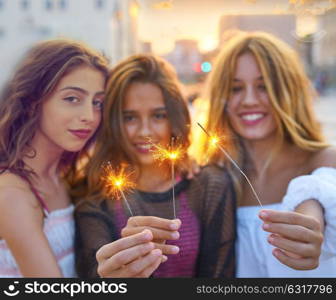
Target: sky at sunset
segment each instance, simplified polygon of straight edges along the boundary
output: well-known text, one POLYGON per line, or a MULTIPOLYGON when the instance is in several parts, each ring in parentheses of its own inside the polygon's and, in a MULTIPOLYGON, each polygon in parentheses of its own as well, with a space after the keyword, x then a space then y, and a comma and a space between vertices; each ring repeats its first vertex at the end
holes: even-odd
MULTIPOLYGON (((171 1, 149 0, 137 0, 140 6, 139 13, 139 20, 138 33, 141 40, 146 41, 151 41, 154 52, 160 54, 164 54, 172 50, 176 39, 194 39, 199 41, 200 50, 206 51, 214 49, 218 41, 218 25, 221 16, 226 14, 230 15, 251 14, 278 14, 285 13, 288 8, 296 2, 295 0, 277 0, 273 1, 267 0, 176 0, 171 1)), ((321 3, 326 2, 327 1, 318 1, 321 3)))

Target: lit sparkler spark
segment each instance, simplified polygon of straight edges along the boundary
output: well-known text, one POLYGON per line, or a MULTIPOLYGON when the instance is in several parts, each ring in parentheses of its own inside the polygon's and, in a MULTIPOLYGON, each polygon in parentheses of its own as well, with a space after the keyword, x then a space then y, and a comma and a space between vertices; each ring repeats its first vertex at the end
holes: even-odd
POLYGON ((125 167, 123 165, 118 171, 114 170, 110 163, 108 163, 104 168, 104 174, 103 178, 102 178, 105 183, 105 186, 109 195, 113 196, 118 197, 119 195, 120 194, 124 201, 132 217, 133 216, 134 216, 128 201, 126 197, 124 191, 132 189, 136 186, 135 185, 129 178, 131 174, 127 174, 125 170, 125 167))
POLYGON ((175 146, 171 145, 167 148, 165 148, 155 144, 152 144, 155 149, 152 152, 154 159, 155 159, 161 162, 167 161, 175 162, 179 159, 181 158, 183 152, 182 148, 183 147, 179 145, 175 146))
POLYGON ((220 150, 231 162, 240 172, 244 177, 249 185, 252 191, 260 206, 263 208, 262 204, 256 192, 247 176, 241 169, 238 165, 231 157, 225 149, 219 144, 220 140, 219 137, 218 137, 214 135, 210 135, 204 127, 199 123, 197 123, 204 132, 209 136, 210 140, 210 145, 214 147, 218 147, 220 150))
MULTIPOLYGON (((212 134, 210 138, 210 141, 209 142, 211 147, 216 148, 214 147, 218 147, 219 144, 223 144, 224 140, 224 138, 225 137, 221 136, 215 134, 212 134)), ((202 129, 204 129, 203 127, 202 129)))

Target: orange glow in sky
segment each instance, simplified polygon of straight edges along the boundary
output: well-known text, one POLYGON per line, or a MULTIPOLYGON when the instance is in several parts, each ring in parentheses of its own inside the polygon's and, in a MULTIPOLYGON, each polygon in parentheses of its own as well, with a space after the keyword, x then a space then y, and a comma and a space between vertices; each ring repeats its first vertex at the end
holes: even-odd
MULTIPOLYGON (((158 0, 136 0, 140 5, 138 24, 138 35, 141 41, 148 41, 152 43, 153 52, 162 55, 166 54, 174 49, 175 41, 181 39, 190 39, 198 41, 200 51, 210 51, 216 48, 219 38, 219 25, 220 17, 224 15, 254 15, 273 14, 277 15, 286 14, 294 14, 298 16, 306 9, 320 10, 336 5, 336 0, 323 0, 319 1, 307 0, 276 0, 274 1, 264 0, 170 0, 162 1, 158 0)), ((302 21, 303 25, 298 20, 298 27, 296 31, 299 36, 316 30, 316 23, 311 17, 311 21, 302 21)))

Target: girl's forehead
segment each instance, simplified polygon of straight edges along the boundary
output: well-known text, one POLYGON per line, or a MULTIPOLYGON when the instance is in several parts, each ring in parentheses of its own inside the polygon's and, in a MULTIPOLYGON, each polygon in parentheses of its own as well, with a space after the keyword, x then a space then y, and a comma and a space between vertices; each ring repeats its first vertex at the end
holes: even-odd
POLYGON ((234 79, 240 80, 247 79, 251 79, 255 80, 258 79, 262 79, 261 76, 262 76, 259 65, 256 59, 253 54, 247 53, 238 57, 235 71, 234 75, 234 79))
POLYGON ((123 103, 123 107, 131 107, 139 109, 142 109, 146 107, 155 107, 159 106, 160 107, 164 106, 164 100, 163 95, 161 89, 157 86, 151 83, 132 83, 128 88, 125 95, 123 103))

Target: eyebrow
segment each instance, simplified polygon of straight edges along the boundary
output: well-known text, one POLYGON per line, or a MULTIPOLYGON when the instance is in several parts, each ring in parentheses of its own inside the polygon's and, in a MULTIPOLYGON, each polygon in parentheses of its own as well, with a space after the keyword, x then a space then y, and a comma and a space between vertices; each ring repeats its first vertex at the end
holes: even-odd
MULTIPOLYGON (((159 107, 152 110, 156 112, 161 111, 165 111, 167 110, 166 107, 159 107)), ((123 110, 123 113, 133 113, 137 111, 134 110, 123 110)))
POLYGON ((104 96, 105 95, 104 91, 99 91, 101 92, 98 92, 94 95, 99 96, 104 96))
MULTIPOLYGON (((86 92, 86 90, 79 87, 71 86, 67 86, 61 89, 60 90, 60 91, 69 90, 74 90, 84 94, 87 95, 89 94, 87 90, 86 92)), ((104 91, 100 91, 95 94, 97 97, 97 95, 101 96, 99 95, 104 95, 104 91)))
MULTIPOLYGON (((241 79, 235 78, 234 77, 233 81, 236 82, 243 81, 241 79)), ((256 78, 256 80, 263 80, 263 76, 258 76, 260 77, 256 78)))
POLYGON ((160 108, 155 108, 154 111, 165 111, 168 109, 165 107, 158 107, 160 108))

